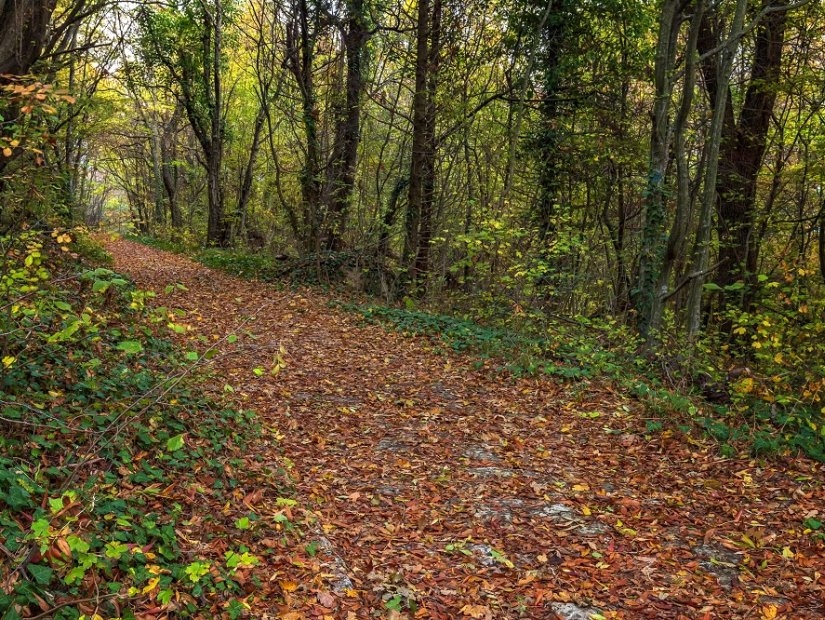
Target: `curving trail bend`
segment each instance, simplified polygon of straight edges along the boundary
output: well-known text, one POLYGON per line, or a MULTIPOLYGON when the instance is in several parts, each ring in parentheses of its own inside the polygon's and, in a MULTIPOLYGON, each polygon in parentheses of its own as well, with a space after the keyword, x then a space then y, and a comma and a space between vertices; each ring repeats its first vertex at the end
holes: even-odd
MULTIPOLYGON (((491 365, 476 370, 471 358, 434 351, 430 341, 387 332, 328 306, 328 299, 312 291, 290 292, 220 274, 180 256, 121 240, 107 243, 119 270, 135 279, 139 287, 157 291, 156 304, 185 311, 190 334, 214 342, 234 332, 239 342, 224 345, 213 369, 215 391, 231 384, 242 403, 260 414, 266 432, 250 453, 251 464, 286 457, 293 465, 291 494, 305 510, 303 543, 284 549, 270 520, 254 530, 233 533, 264 560, 248 583, 252 618, 564 618, 688 619, 757 618, 825 618, 825 543, 803 529, 805 518, 825 516, 824 467, 801 458, 767 461, 721 458, 716 446, 704 440, 647 433, 639 404, 600 381, 563 384, 548 378, 516 379, 496 372, 491 365), (282 346, 286 365, 275 377, 268 370, 282 346), (169 284, 183 284, 187 290, 164 292, 169 284)), ((263 516, 276 513, 277 492, 244 488, 236 494, 263 516)))

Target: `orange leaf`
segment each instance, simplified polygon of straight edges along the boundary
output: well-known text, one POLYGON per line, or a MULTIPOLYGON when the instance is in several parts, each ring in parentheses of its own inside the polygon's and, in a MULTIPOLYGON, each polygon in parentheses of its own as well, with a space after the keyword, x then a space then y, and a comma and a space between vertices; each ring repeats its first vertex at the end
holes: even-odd
POLYGON ((468 604, 461 608, 461 613, 476 619, 492 620, 492 612, 489 607, 480 605, 470 605, 468 604))

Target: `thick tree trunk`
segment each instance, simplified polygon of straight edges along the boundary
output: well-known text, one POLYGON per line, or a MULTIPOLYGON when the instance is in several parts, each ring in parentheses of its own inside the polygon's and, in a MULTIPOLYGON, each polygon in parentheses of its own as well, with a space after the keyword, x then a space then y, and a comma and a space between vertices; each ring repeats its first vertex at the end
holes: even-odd
POLYGON ((415 79, 415 91, 413 101, 413 136, 408 198, 408 237, 404 255, 413 260, 409 270, 409 279, 420 294, 426 290, 426 279, 429 272, 429 258, 435 191, 436 138, 435 134, 436 114, 435 97, 437 86, 440 45, 442 0, 433 0, 432 9, 429 0, 420 0, 418 10, 415 79))
POLYGON ((39 59, 47 39, 48 28, 57 0, 0 0, 0 84, 4 75, 20 76, 28 73, 34 64, 39 59))
POLYGON ((211 89, 211 95, 208 99, 211 107, 210 112, 211 125, 209 150, 207 158, 208 203, 209 209, 208 216, 207 243, 223 247, 229 244, 229 226, 225 218, 223 189, 221 185, 221 176, 224 145, 223 118, 223 97, 221 71, 223 14, 221 0, 216 0, 213 7, 211 30, 212 40, 211 56, 207 56, 211 62, 205 62, 203 66, 211 68, 211 75, 206 75, 207 88, 211 89))
POLYGON ((311 28, 310 20, 317 20, 317 16, 311 15, 308 0, 298 0, 296 8, 297 12, 287 34, 287 60, 289 68, 295 78, 300 93, 306 153, 300 177, 301 193, 303 202, 301 241, 305 253, 310 254, 320 252, 321 246, 323 184, 322 186, 321 147, 318 124, 320 116, 314 84, 315 28, 311 28))
POLYGON ((364 60, 364 53, 369 34, 366 27, 363 0, 350 0, 347 4, 348 17, 343 35, 346 57, 346 89, 344 105, 338 116, 336 136, 332 158, 328 215, 329 220, 326 244, 328 250, 335 251, 342 249, 342 238, 346 228, 347 214, 354 187, 361 128, 361 98, 363 90, 364 60))
POLYGON ((562 81, 561 70, 569 9, 567 0, 550 0, 549 13, 541 28, 540 71, 542 75, 542 97, 539 106, 539 133, 534 139, 538 155, 538 194, 535 210, 535 215, 542 251, 556 227, 555 219, 561 184, 559 177, 561 144, 562 139, 559 132, 559 101, 562 96, 562 81))
MULTIPOLYGON (((728 303, 737 303, 744 311, 750 308, 755 293, 759 245, 754 229, 757 215, 756 198, 757 177, 762 164, 775 101, 782 60, 787 14, 785 10, 774 10, 764 15, 756 29, 756 38, 750 77, 740 115, 737 123, 726 122, 724 126, 719 158, 719 209, 717 227, 720 247, 719 252, 720 267, 715 282, 723 289, 741 281, 746 287, 740 292, 728 293, 728 303)), ((763 7, 784 8, 788 1, 774 2, 765 0, 763 7)))
MULTIPOLYGON (((47 41, 48 28, 57 0, 0 0, 0 86, 8 82, 7 76, 21 76, 27 74, 40 58, 47 41)), ((12 122, 18 117, 18 111, 14 106, 8 108, 0 102, 0 115, 6 123, 12 122)), ((0 191, 5 184, 1 173, 12 159, 0 155, 0 191)))

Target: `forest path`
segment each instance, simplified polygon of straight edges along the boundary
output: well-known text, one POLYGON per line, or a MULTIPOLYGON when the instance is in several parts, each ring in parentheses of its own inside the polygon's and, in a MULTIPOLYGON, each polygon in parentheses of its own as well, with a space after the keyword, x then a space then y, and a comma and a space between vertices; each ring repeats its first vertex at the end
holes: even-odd
MULTIPOLYGON (((122 240, 108 243, 118 270, 134 277, 139 287, 157 291, 156 304, 186 311, 184 322, 213 342, 233 332, 240 337, 214 365, 216 391, 229 383, 245 405, 260 413, 271 442, 278 429, 282 452, 294 463, 295 499, 318 515, 318 526, 306 535, 311 547, 301 556, 259 567, 263 583, 250 598, 253 618, 588 618, 597 612, 607 618, 825 618, 825 547, 802 523, 825 512, 822 466, 800 458, 769 462, 720 458, 716 445, 663 433, 647 436, 637 405, 598 381, 562 385, 548 378, 517 379, 486 368, 474 369, 470 357, 433 352, 430 341, 387 332, 328 306, 328 299, 312 291, 287 292, 259 282, 246 282, 208 269, 183 257, 122 240), (268 371, 282 345, 286 367, 275 377, 268 371), (315 566, 312 582, 294 576, 315 566), (165 286, 182 283, 188 290, 164 293, 165 286)), ((247 543, 254 552, 266 545, 266 526, 258 524, 247 543)))

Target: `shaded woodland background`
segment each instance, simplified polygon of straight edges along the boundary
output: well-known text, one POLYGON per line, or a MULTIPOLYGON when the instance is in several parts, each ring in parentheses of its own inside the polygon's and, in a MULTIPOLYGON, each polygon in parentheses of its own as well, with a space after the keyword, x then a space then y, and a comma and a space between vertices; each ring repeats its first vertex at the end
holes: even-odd
POLYGON ((425 0, 389 4, 380 0, 185 0, 147 3, 71 0, 0 1, 0 116, 0 226, 7 239, 22 227, 57 219, 154 237, 187 249, 228 248, 218 262, 261 266, 265 261, 299 280, 348 285, 390 303, 449 310, 450 314, 533 337, 551 354, 560 341, 574 342, 582 359, 597 363, 606 349, 633 372, 655 372, 665 384, 702 392, 710 400, 730 405, 730 415, 762 418, 821 442, 825 360, 825 191, 823 187, 825 22, 822 2, 722 0, 483 1, 425 0))

